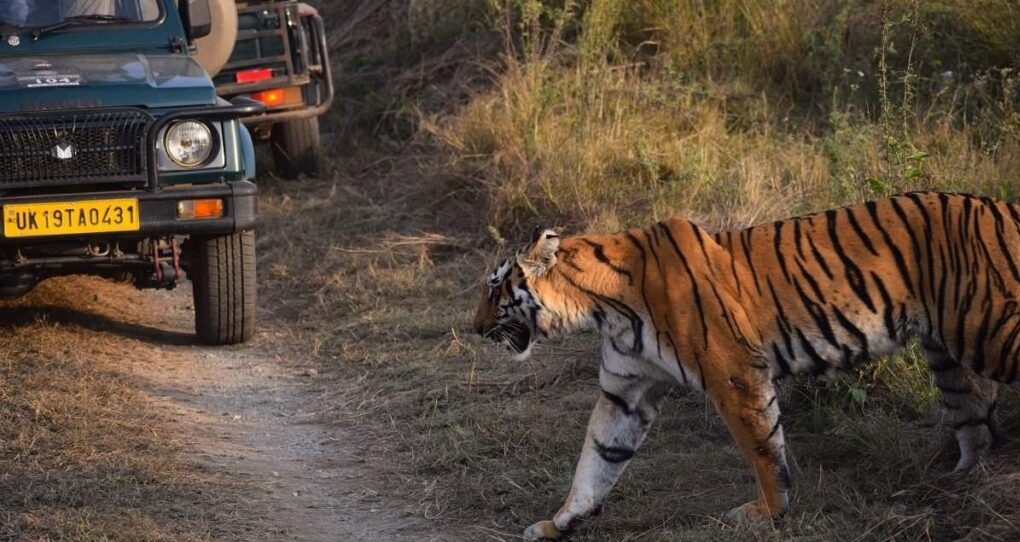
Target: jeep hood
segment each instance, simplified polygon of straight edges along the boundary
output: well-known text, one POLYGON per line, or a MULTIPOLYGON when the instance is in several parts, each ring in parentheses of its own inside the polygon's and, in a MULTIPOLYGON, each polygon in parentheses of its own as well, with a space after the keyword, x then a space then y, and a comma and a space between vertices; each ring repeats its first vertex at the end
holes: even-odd
POLYGON ((0 113, 94 107, 132 107, 157 108, 208 105, 216 104, 215 88, 205 71, 191 57, 182 55, 144 55, 121 53, 113 54, 58 55, 12 57, 0 57, 0 113))

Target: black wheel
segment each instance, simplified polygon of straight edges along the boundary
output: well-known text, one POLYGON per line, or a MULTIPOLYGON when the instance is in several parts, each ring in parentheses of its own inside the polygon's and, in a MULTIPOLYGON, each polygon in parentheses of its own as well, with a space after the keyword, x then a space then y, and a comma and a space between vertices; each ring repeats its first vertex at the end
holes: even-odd
POLYGON ((297 178, 301 175, 316 176, 320 173, 320 143, 319 122, 317 117, 289 121, 273 126, 272 132, 272 141, 273 155, 277 173, 284 178, 292 179, 297 178))
POLYGON ((253 230, 219 237, 192 239, 193 249, 189 272, 193 287, 196 333, 200 341, 208 344, 223 345, 245 342, 253 336, 256 322, 256 281, 255 238, 253 230))

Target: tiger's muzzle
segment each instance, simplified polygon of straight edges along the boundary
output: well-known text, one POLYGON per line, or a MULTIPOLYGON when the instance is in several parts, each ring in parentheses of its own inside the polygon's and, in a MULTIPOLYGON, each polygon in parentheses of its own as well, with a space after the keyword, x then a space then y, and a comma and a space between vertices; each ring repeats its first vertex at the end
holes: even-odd
POLYGON ((526 325, 515 322, 507 322, 509 323, 497 324, 486 331, 480 325, 476 328, 480 335, 492 342, 506 346, 513 354, 517 355, 526 353, 530 348, 532 341, 532 332, 526 325))

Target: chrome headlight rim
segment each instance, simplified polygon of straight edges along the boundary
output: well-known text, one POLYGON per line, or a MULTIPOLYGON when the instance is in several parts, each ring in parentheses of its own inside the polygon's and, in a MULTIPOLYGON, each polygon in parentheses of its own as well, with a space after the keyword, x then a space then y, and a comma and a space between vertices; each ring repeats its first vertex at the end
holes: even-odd
POLYGON ((163 131, 162 138, 163 151, 169 160, 176 166, 186 170, 198 169, 206 166, 216 159, 218 152, 217 150, 220 144, 218 131, 206 121, 199 119, 182 119, 170 122, 163 131), (209 143, 203 156, 200 161, 190 162, 178 158, 172 150, 171 141, 171 137, 175 134, 175 129, 187 124, 194 124, 202 127, 205 131, 205 135, 208 139, 209 143))

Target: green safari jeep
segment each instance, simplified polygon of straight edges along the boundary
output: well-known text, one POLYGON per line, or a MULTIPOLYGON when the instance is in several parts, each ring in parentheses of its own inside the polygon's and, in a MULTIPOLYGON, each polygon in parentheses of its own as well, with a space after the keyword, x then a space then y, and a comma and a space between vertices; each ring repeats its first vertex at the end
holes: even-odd
POLYGON ((255 159, 252 138, 238 118, 259 113, 265 105, 242 97, 229 102, 218 97, 211 78, 193 57, 195 40, 211 31, 210 0, 3 0, 0 4, 0 202, 3 224, 0 240, 0 298, 24 295, 44 278, 72 274, 88 274, 131 279, 137 288, 174 288, 186 272, 193 284, 196 334, 204 343, 231 344, 248 340, 254 333, 256 292, 254 230, 256 219, 255 159))
POLYGON ((321 173, 319 116, 328 111, 333 101, 334 87, 323 20, 314 7, 302 2, 282 0, 212 0, 214 30, 198 43, 198 59, 213 78, 219 95, 229 100, 241 96, 263 102, 265 111, 240 118, 252 131, 256 141, 267 141, 271 147, 276 173, 285 178, 298 178, 301 174, 315 176, 321 173))

